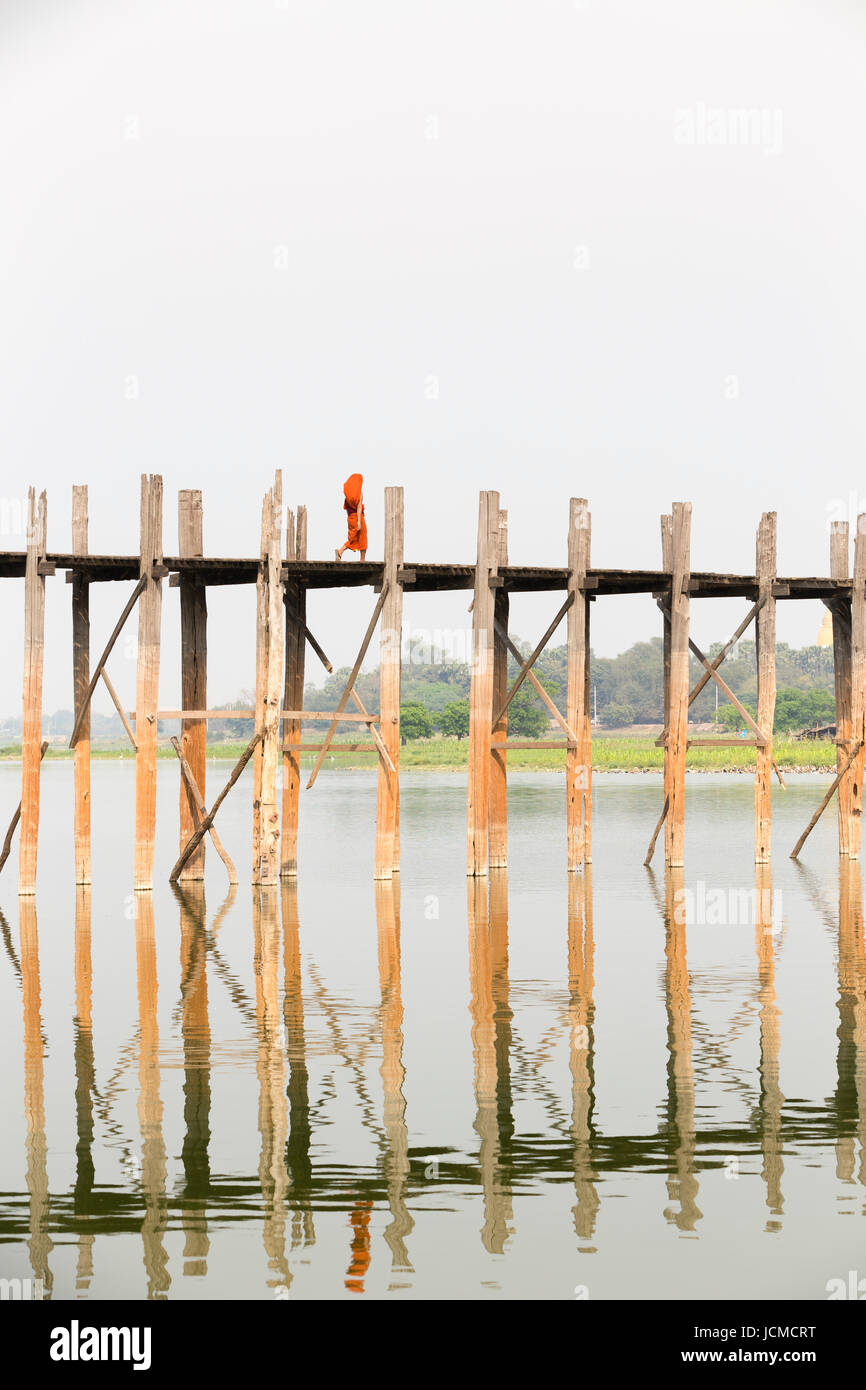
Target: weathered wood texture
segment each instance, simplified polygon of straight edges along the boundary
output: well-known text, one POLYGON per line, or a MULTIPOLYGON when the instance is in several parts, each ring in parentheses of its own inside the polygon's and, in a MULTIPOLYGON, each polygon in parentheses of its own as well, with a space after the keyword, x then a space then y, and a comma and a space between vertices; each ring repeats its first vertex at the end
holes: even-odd
POLYGON ((852 651, 851 666, 852 686, 851 731, 853 746, 857 749, 851 771, 851 824, 849 838, 849 857, 859 860, 861 847, 864 763, 864 752, 866 748, 866 513, 858 516, 854 547, 854 561, 851 600, 851 643, 852 651))
POLYGON ((282 497, 282 474, 277 470, 274 485, 266 497, 266 518, 263 531, 264 613, 263 655, 261 677, 263 683, 260 702, 262 735, 260 772, 258 857, 253 863, 253 881, 269 886, 278 883, 280 866, 280 822, 277 795, 277 777, 280 755, 281 729, 281 697, 284 684, 284 600, 281 547, 282 497))
MULTIPOLYGON (((83 572, 73 574, 72 586, 73 704, 76 719, 81 715, 81 725, 74 751, 74 839, 75 881, 78 886, 91 884, 90 720, 89 702, 84 710, 90 678, 90 641, 89 580, 83 572)), ((72 491, 72 548, 76 555, 82 556, 88 553, 88 487, 74 485, 72 491)))
POLYGON ((668 811, 665 821, 665 858, 668 865, 680 868, 684 863, 684 818, 685 780, 688 728, 689 666, 689 601, 691 503, 673 503, 671 541, 671 600, 668 738, 665 753, 668 811))
POLYGON ((776 576, 776 541, 777 521, 776 512, 763 513, 758 529, 756 545, 756 570, 759 588, 759 600, 764 600, 756 618, 757 704, 757 723, 766 741, 756 747, 755 808, 755 863, 769 863, 771 852, 772 813, 771 791, 773 763, 772 744, 776 697, 776 601, 773 596, 773 586, 776 576))
POLYGON ((489 582, 498 555, 499 494, 493 490, 480 493, 476 569, 472 615, 473 619, 470 685, 470 717, 468 763, 467 873, 471 876, 486 875, 488 866, 488 837, 491 727, 493 720, 493 668, 494 596, 489 582))
MULTIPOLYGON (((281 849, 281 876, 297 875, 300 784, 300 753, 291 746, 300 742, 301 726, 300 720, 286 721, 283 726, 283 787, 281 849)), ((289 579, 284 593, 286 610, 284 708, 297 709, 303 706, 306 644, 306 589, 302 582, 289 579)), ((307 535, 306 508, 299 505, 296 516, 290 509, 287 514, 286 539, 286 560, 306 560, 307 535)))
MULTIPOLYGON (((489 868, 503 868, 507 866, 507 755, 504 747, 507 737, 508 715, 505 709, 493 725, 491 743, 489 806, 489 868)), ((506 700, 508 688, 508 631, 510 599, 503 585, 494 590, 493 689, 493 709, 501 710, 506 700)), ((499 509, 498 523, 496 571, 508 564, 508 532, 507 511, 499 509)))
MULTIPOLYGON (((837 772, 845 765, 851 747, 852 727, 852 699, 851 666, 852 653, 851 612, 847 604, 842 609, 842 600, 836 600, 831 607, 832 620, 837 751, 837 772)), ((850 574, 849 555, 849 527, 847 522, 832 522, 830 538, 830 568, 833 579, 848 580, 850 574)), ((849 856, 851 848, 852 812, 852 778, 846 777, 839 782, 837 800, 839 847, 840 856, 849 856)))
POLYGON ((42 695, 44 652, 45 578, 39 574, 40 561, 45 557, 47 545, 47 503, 45 491, 41 493, 37 502, 34 488, 29 488, 28 495, 27 544, 25 582, 24 658, 22 745, 22 782, 19 857, 19 895, 34 895, 36 887, 40 789, 42 695))
POLYGON ((163 490, 162 478, 158 475, 141 475, 140 579, 145 581, 139 601, 138 650, 135 733, 138 750, 136 757, 136 796, 134 886, 135 890, 151 890, 153 885, 156 809, 157 719, 159 683, 162 594, 162 580, 153 570, 162 563, 163 490))
POLYGON ((375 879, 388 879, 400 868, 399 835, 399 769, 402 621, 403 589, 397 572, 403 566, 404 532, 404 497, 402 487, 385 487, 385 501, 383 602, 380 633, 380 699, 379 732, 392 764, 392 770, 380 756, 378 770, 376 839, 374 873, 375 879))
POLYGON ((590 558, 590 516, 586 499, 573 497, 570 502, 568 542, 569 594, 573 601, 567 615, 567 695, 566 722, 577 738, 577 744, 568 751, 566 762, 567 859, 569 871, 580 871, 592 858, 591 818, 592 796, 592 754, 589 652, 590 599, 585 584, 590 558))
MULTIPOLYGON (((205 586, 192 575, 182 574, 180 579, 181 657, 181 704, 184 709, 207 709, 207 602, 205 586)), ((181 556, 200 557, 203 553, 202 493, 196 490, 182 490, 178 498, 178 548, 181 556)), ((207 721, 202 719, 181 721, 180 749, 203 799, 206 793, 206 751, 207 721)), ((199 817, 194 795, 186 778, 181 776, 179 795, 180 849, 184 847, 197 826, 199 817)), ((180 881, 204 879, 205 844, 203 840, 185 866, 180 881)))

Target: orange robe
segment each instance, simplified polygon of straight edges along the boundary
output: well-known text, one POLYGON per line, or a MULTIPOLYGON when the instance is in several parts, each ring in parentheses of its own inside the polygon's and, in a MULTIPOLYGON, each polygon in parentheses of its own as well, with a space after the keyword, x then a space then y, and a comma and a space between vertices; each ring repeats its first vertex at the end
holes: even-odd
POLYGON ((357 473, 350 476, 344 484, 344 508, 347 513, 348 527, 348 538, 347 549, 358 551, 367 551, 367 531, 363 505, 361 499, 363 476, 357 473))

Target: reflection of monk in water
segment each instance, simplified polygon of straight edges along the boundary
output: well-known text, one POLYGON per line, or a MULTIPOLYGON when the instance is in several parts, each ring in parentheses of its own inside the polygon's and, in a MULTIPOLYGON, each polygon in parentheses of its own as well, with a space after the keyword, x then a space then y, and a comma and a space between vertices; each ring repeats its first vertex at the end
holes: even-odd
POLYGON ((353 1238, 351 1244, 351 1259, 344 1286, 352 1292, 364 1293, 364 1278, 371 1262, 369 1222, 373 1203, 369 1201, 358 1201, 350 1214, 350 1221, 353 1231, 353 1238))
POLYGON ((344 509, 347 513, 348 525, 348 539, 342 547, 335 550, 336 559, 340 560, 345 549, 359 551, 361 560, 365 560, 367 547, 367 533, 362 494, 363 476, 359 473, 354 473, 344 483, 344 509))

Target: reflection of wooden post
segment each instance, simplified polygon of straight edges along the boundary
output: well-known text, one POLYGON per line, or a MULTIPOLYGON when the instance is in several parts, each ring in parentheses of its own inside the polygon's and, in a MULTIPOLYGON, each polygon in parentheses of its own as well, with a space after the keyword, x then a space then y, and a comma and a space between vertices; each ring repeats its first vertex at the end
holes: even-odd
POLYGON ((147 576, 147 582, 139 600, 138 659, 136 701, 136 806, 134 888, 152 890, 156 812, 157 732, 162 594, 162 582, 153 569, 162 565, 162 477, 142 475, 141 483, 140 576, 147 576))
POLYGON ((209 1152, 211 1099, 211 1039, 208 1010, 206 908, 203 883, 196 880, 176 890, 180 913, 180 958, 182 989, 182 1023, 184 1078, 184 1135, 182 1149, 184 1176, 184 1276, 204 1277, 207 1273, 207 1258, 210 1247, 207 1220, 207 1200, 210 1194, 209 1152))
MULTIPOLYGON (((196 577, 180 573, 181 651, 181 709, 207 710, 207 607, 206 588, 196 577)), ((178 527, 179 555, 184 558, 201 557, 203 553, 202 495, 200 491, 184 490, 178 494, 178 527)), ((180 745, 203 798, 205 798, 207 720, 182 720, 180 745)), ((181 851, 197 827, 199 819, 196 804, 184 777, 180 777, 180 847, 181 851)), ((204 879, 205 841, 201 841, 179 875, 179 882, 204 879)))
MULTIPOLYGON (((298 710, 303 709, 306 639, 304 626, 306 619, 306 587, 301 581, 289 582, 286 587, 286 622, 284 708, 298 710)), ((300 752, 294 749, 283 753, 283 782, 281 876, 293 876, 297 874, 300 773, 300 752)), ((306 507, 298 506, 296 523, 292 512, 288 511, 286 537, 286 560, 306 561, 306 507)), ((302 722, 294 720, 283 724, 283 746, 301 743, 302 722)))
POLYGON ((269 1287, 289 1288, 291 1280, 286 1254, 286 1204, 288 1177, 285 1159, 287 1132, 287 1110, 285 1084, 285 1056, 279 994, 280 923, 278 888, 269 884, 253 890, 254 966, 258 1039, 259 1125, 261 1140, 259 1175, 265 1215, 262 1234, 269 1267, 274 1276, 267 1280, 269 1287))
POLYGON ((665 826, 665 859, 670 866, 684 865, 684 811, 686 762, 688 731, 689 664, 689 604, 691 503, 674 503, 672 523, 671 646, 670 660, 668 737, 665 752, 669 803, 665 826))
POLYGON ((578 746, 568 749, 566 760, 567 851, 569 871, 580 871, 592 858, 591 833, 592 798, 591 779, 592 750, 591 737, 589 629, 590 602, 585 583, 590 557, 590 518, 586 500, 573 498, 570 502, 568 545, 568 590, 575 598, 567 614, 567 698, 566 721, 579 738, 578 746))
POLYGON ((405 1072, 402 1055, 403 1050, 399 888, 400 879, 396 877, 390 881, 377 881, 375 887, 381 1003, 382 1047, 382 1073, 384 1105, 383 1121, 387 1146, 384 1161, 389 1208, 392 1219, 383 1233, 391 1252, 393 1270, 412 1270, 405 1241, 415 1225, 405 1201, 410 1168, 408 1132, 405 1119, 406 1103, 403 1091, 405 1072))
POLYGON ((377 796, 377 825, 374 875, 376 879, 387 879, 400 868, 399 843, 399 774, 402 618, 403 592, 398 571, 403 562, 404 528, 404 509, 403 488, 389 486, 385 491, 384 563, 383 584, 388 586, 381 617, 380 644, 380 736, 395 769, 393 773, 379 757, 377 796))
MULTIPOLYGON (((831 608, 832 620, 835 699, 837 772, 842 770, 851 749, 851 633, 850 612, 842 611, 838 597, 831 608)), ((833 579, 846 581, 849 577, 849 531, 848 522, 832 522, 830 542, 830 574, 833 579)), ((848 856, 850 852, 852 777, 842 777, 838 785, 837 800, 840 856, 848 856)))
MULTIPOLYGON (((664 733, 663 790, 664 800, 661 818, 656 828, 656 837, 663 825, 670 806, 670 761, 667 750, 668 746, 670 723, 671 622, 670 617, 670 589, 661 599, 663 619, 663 724, 664 733)), ((672 515, 665 515, 660 518, 661 530, 662 568, 664 573, 672 578, 673 558, 672 515)), ((645 862, 649 863, 651 854, 645 862)))
MULTIPOLYGON (((783 1199, 781 1189, 781 1179, 783 1171, 782 1111, 785 1101, 779 1082, 779 1062, 780 1040, 779 1015, 774 981, 775 963, 774 932, 778 925, 773 919, 773 895, 770 865, 757 863, 755 871, 756 903, 755 917, 760 1033, 760 1083, 761 1147, 763 1159, 762 1176, 766 1185, 766 1203, 772 1214, 778 1216, 782 1215, 783 1199)), ((781 1222, 768 1220, 766 1230, 781 1230, 781 1222)))
POLYGON ((39 574, 39 566, 46 553, 47 510, 46 493, 40 494, 37 507, 34 488, 28 490, 28 515, 25 577, 24 668, 22 736, 22 786, 19 854, 19 894, 35 894, 36 883, 40 786, 42 696, 44 645, 45 577, 39 574))
POLYGON ((595 1101, 592 1026, 593 1022, 594 960, 592 869, 588 865, 585 873, 568 877, 568 967, 570 1040, 569 1057, 572 1080, 572 1137, 574 1145, 574 1180, 576 1204, 573 1210, 576 1235, 582 1240, 592 1240, 600 1201, 592 1152, 593 1114, 595 1101))
POLYGON ((474 587, 468 763, 468 825, 467 870, 469 875, 486 875, 488 865, 488 831, 491 748, 491 731, 493 716, 493 625, 494 603, 490 577, 497 560, 498 546, 499 493, 490 491, 480 493, 477 556, 474 587))
MULTIPOLYGON (((494 747, 491 751, 490 771, 489 810, 489 868, 503 868, 507 866, 507 753, 494 747)), ((508 651, 505 637, 494 627, 493 650, 494 671, 493 678, 493 708, 498 711, 504 705, 508 692, 508 651)), ((494 619, 503 634, 507 634, 509 618, 509 598, 507 590, 501 585, 494 590, 494 619)), ((508 566, 508 548, 507 511, 499 510, 497 568, 508 566)), ((507 737, 507 710, 498 720, 492 729, 492 743, 505 744, 507 737)))
POLYGON ((667 1011, 669 1127, 675 1134, 675 1152, 676 1176, 668 1178, 668 1196, 679 1203, 679 1210, 666 1209, 665 1217, 682 1231, 692 1231, 702 1214, 697 1205, 699 1186, 695 1171, 695 1099, 692 1046, 690 983, 686 952, 686 903, 682 868, 674 867, 666 870, 665 952, 666 956, 665 997, 667 1011))
MULTIPOLYGON (((496 1040, 495 1006, 492 974, 487 883, 480 874, 469 878, 468 889, 469 946, 472 1030, 476 1116, 473 1126, 479 1137, 479 1162, 482 1186, 484 1218, 482 1241, 485 1249, 492 1254, 502 1254, 512 1230, 512 1213, 510 1192, 501 1172, 501 1147, 496 1040)), ((502 870, 490 878, 502 877, 502 870)))
POLYGON ((26 1127, 26 1182, 29 1195, 29 1258, 34 1277, 42 1281, 46 1292, 50 1293, 54 1281, 47 1261, 54 1246, 48 1232, 50 1202, 45 1125, 44 1074, 44 1047, 42 1031, 39 953, 35 895, 29 894, 21 899, 19 910, 22 998, 24 1030, 24 1112, 26 1127))
POLYGON ((89 885, 76 887, 74 955, 75 997, 74 1050, 76 1117, 76 1175, 74 1193, 74 1209, 79 1225, 75 1290, 89 1289, 93 1272, 93 1254, 94 1236, 86 1230, 86 1220, 93 1212, 92 1198, 95 1174, 92 1149, 94 1138, 93 1109, 95 1078, 92 1014, 91 898, 89 885))
POLYGON ((838 1008, 839 1012, 836 1105, 836 1176, 843 1182, 852 1183, 855 1179, 856 1146, 859 1140, 860 1158, 856 1180, 866 1186, 866 948, 864 944, 862 888, 859 861, 844 861, 839 865, 838 1008))
POLYGON ((768 741, 756 749, 755 806, 755 863, 770 862, 772 821, 771 785, 773 768, 772 742, 776 695, 776 624, 775 601, 772 591, 776 576, 776 512, 762 514, 757 536, 756 553, 756 571, 759 601, 765 600, 756 617, 757 696, 757 724, 768 741))
MULTIPOLYGON (((88 706, 74 750, 74 820, 75 884, 91 884, 90 745, 90 711, 88 706)), ((86 697, 90 679, 89 578, 75 571, 72 576, 73 701, 76 719, 86 697)), ((74 555, 81 556, 88 554, 88 487, 84 485, 72 488, 72 550, 74 555)))
POLYGON ((139 1022, 139 1089, 138 1112, 141 1137, 141 1184, 145 1205, 145 1214, 141 1229, 148 1298, 153 1298, 169 1290, 168 1256, 163 1244, 166 1222, 166 1153, 162 1127, 163 1109, 160 1092, 159 1034, 157 1011, 158 988, 153 899, 150 894, 136 894, 134 904, 139 1022))
POLYGON ((312 1207, 309 1197, 312 1175, 310 1156, 311 1133, 308 1072, 305 1039, 301 950, 296 878, 283 879, 281 886, 285 988, 283 1008, 289 1076, 286 1091, 289 1103, 289 1117, 285 1159, 289 1179, 288 1200, 293 1210, 292 1247, 315 1243, 315 1234, 312 1207))
POLYGON ((860 854, 862 826, 864 759, 866 752, 866 513, 858 517, 854 548, 854 567, 851 609, 852 681, 851 735, 854 740, 859 742, 859 748, 852 765, 851 774, 851 826, 849 836, 849 852, 851 858, 858 859, 860 854))

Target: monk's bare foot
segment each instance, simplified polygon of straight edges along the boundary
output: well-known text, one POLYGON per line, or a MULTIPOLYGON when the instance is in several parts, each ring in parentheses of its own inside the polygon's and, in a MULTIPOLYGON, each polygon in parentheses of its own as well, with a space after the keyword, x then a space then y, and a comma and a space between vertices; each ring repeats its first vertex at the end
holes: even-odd
POLYGON ((366 557, 366 551, 362 551, 361 553, 360 551, 360 559, 362 562, 365 561, 366 557))
POLYGON ((335 549, 335 557, 337 561, 340 561, 342 557, 342 553, 340 549, 335 549))

